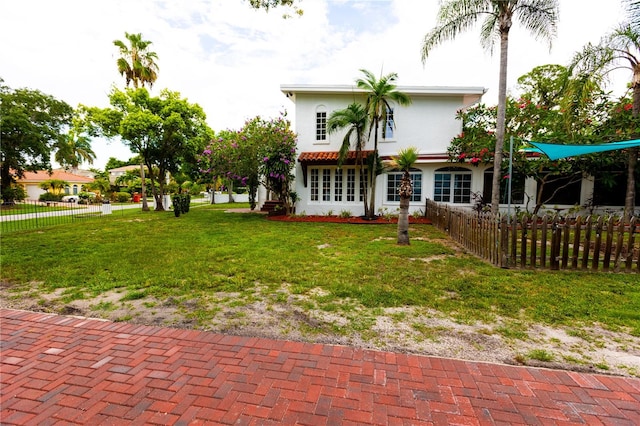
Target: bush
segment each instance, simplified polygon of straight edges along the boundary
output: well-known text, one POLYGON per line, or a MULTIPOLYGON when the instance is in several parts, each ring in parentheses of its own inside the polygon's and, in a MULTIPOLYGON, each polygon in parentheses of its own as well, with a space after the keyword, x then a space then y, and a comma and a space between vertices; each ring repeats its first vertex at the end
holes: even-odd
POLYGON ((115 201, 119 202, 120 203, 124 203, 128 202, 131 197, 131 195, 127 192, 117 192, 115 195, 115 201))
POLYGON ((2 200, 13 201, 21 201, 25 199, 27 195, 25 189, 21 186, 12 186, 12 187, 5 189, 2 195, 2 200))
POLYGON ((39 196, 39 201, 47 202, 47 201, 51 202, 52 201, 61 201, 64 194, 54 194, 49 192, 45 192, 39 196))

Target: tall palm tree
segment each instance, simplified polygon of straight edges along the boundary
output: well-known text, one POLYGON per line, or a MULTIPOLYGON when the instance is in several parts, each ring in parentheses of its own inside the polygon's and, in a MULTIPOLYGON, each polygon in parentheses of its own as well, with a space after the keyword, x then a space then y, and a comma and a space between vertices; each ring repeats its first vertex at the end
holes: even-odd
POLYGON ((537 38, 551 39, 555 36, 559 10, 559 0, 447 0, 440 6, 436 27, 425 36, 422 47, 422 59, 424 63, 431 52, 436 46, 447 40, 453 39, 461 32, 472 28, 481 17, 486 17, 481 26, 481 44, 492 52, 497 37, 500 41, 500 55, 498 101, 495 149, 491 207, 493 213, 498 213, 499 207, 501 170, 505 133, 506 93, 509 35, 514 19, 516 19, 537 38))
POLYGON ((114 40, 114 45, 118 47, 120 52, 121 57, 117 59, 117 63, 118 71, 126 78, 126 86, 133 82, 134 88, 144 87, 147 83, 150 89, 157 78, 158 66, 156 62, 158 58, 157 54, 149 50, 149 46, 153 43, 151 41, 143 40, 141 33, 136 34, 132 34, 125 32, 125 37, 129 42, 129 46, 124 42, 120 40, 114 40))
POLYGON ((406 94, 397 90, 394 83, 397 79, 397 73, 392 73, 382 76, 378 79, 369 70, 361 69, 360 71, 364 74, 364 78, 356 79, 356 86, 366 92, 366 103, 365 107, 372 125, 369 130, 369 134, 374 133, 374 146, 373 161, 368 174, 369 178, 369 187, 371 192, 370 205, 368 212, 368 217, 372 219, 375 217, 375 198, 378 156, 378 138, 381 127, 383 139, 385 136, 388 123, 389 113, 392 109, 391 101, 401 106, 407 105, 411 104, 411 98, 406 94))
MULTIPOLYGON (((362 152, 367 140, 366 135, 369 123, 369 117, 364 105, 354 102, 344 109, 333 111, 327 121, 327 131, 331 133, 347 128, 347 131, 344 137, 339 151, 338 160, 338 168, 342 165, 348 157, 349 151, 353 142, 356 155, 356 161, 359 171, 359 176, 362 176, 362 171, 364 168, 364 162, 362 152)), ((364 196, 364 214, 368 217, 368 205, 366 191, 364 191, 364 183, 361 181, 361 186, 364 196)))
POLYGON ((400 198, 400 209, 398 218, 397 233, 397 245, 410 245, 408 229, 409 225, 408 213, 410 202, 413 191, 412 182, 410 176, 410 170, 418 159, 418 150, 414 147, 409 147, 400 150, 397 156, 393 157, 390 166, 403 172, 403 174, 398 191, 400 198))
MULTIPOLYGON (((146 83, 151 88, 157 78, 158 66, 156 60, 159 58, 155 52, 149 51, 149 47, 153 42, 142 39, 142 33, 132 34, 125 32, 125 36, 128 41, 130 46, 120 40, 115 40, 113 44, 119 48, 121 57, 117 61, 118 70, 125 78, 127 88, 131 82, 137 90, 139 86, 144 87, 146 83)), ((144 162, 144 158, 142 158, 140 164, 140 169, 142 185, 142 211, 149 211, 146 193, 144 162)))
MULTIPOLYGON (((574 56, 571 66, 579 76, 596 76, 600 78, 605 78, 609 72, 619 69, 626 69, 631 72, 631 81, 630 86, 632 93, 632 115, 636 120, 640 115, 640 30, 637 26, 627 23, 621 25, 613 31, 602 38, 598 45, 587 44, 582 51, 574 56)), ((624 215, 628 219, 634 213, 635 190, 635 170, 637 165, 639 152, 638 148, 628 149, 627 174, 627 185, 625 199, 624 215)), ((637 133, 634 137, 640 137, 637 133)))

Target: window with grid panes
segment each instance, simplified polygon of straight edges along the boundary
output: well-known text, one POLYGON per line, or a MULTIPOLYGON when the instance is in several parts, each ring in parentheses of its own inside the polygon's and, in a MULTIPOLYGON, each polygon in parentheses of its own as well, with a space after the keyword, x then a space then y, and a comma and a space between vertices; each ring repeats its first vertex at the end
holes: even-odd
POLYGON ((327 119, 327 115, 326 111, 317 111, 316 114, 316 141, 325 141, 327 137, 326 131, 327 119))
POLYGON ((310 189, 311 201, 318 201, 319 199, 319 170, 317 169, 311 169, 310 171, 311 175, 310 184, 310 189))
POLYGON ((336 169, 335 171, 334 184, 334 201, 341 202, 343 197, 343 184, 342 179, 343 181, 343 176, 342 169, 336 169))
MULTIPOLYGON (((387 201, 392 202, 399 202, 400 198, 398 191, 402 178, 403 174, 402 172, 393 172, 387 174, 388 179, 387 182, 387 201)), ((422 195, 422 173, 417 170, 410 172, 410 177, 412 182, 413 192, 410 201, 414 202, 421 201, 422 195)))
POLYGON ((323 169, 322 178, 322 200, 325 201, 331 201, 331 170, 329 169, 323 169))

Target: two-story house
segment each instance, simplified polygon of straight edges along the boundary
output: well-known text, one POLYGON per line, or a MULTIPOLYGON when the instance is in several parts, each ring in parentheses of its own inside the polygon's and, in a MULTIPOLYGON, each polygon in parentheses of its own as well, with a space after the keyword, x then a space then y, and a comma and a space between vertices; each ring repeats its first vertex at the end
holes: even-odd
MULTIPOLYGON (((447 149, 453 137, 461 132, 462 123, 456 119, 456 112, 479 102, 486 89, 481 87, 445 87, 397 86, 398 90, 410 96, 412 103, 408 106, 391 105, 390 118, 384 137, 380 134, 378 145, 379 156, 384 160, 388 160, 402 148, 414 146, 419 150, 419 158, 411 174, 414 188, 410 211, 424 210, 426 199, 470 205, 472 192, 483 190, 483 171, 466 164, 456 165, 448 161, 447 149)), ((297 162, 295 190, 300 198, 296 205, 296 211, 308 214, 338 214, 346 210, 356 216, 364 213, 363 197, 358 170, 355 163, 355 153, 351 151, 347 161, 339 169, 337 163, 339 150, 347 130, 330 134, 327 130, 327 121, 333 111, 343 109, 355 101, 364 104, 366 93, 352 85, 282 85, 281 90, 295 105, 295 119, 294 128, 298 136, 299 157, 297 162)), ((379 175, 376 182, 376 212, 395 212, 400 205, 397 189, 402 173, 391 171, 379 175)), ((374 149, 373 134, 364 148, 366 154, 374 149)))

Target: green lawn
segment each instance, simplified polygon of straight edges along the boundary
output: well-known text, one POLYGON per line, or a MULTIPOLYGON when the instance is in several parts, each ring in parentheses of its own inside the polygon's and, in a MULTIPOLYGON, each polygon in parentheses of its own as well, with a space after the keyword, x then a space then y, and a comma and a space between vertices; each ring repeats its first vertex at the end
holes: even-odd
MULTIPOLYGON (((516 324, 531 322, 572 326, 597 323, 614 330, 626 329, 640 336, 640 286, 637 274, 577 273, 497 269, 471 256, 454 251, 445 235, 430 225, 411 225, 411 246, 403 247, 395 245, 396 225, 353 225, 273 222, 258 214, 224 213, 225 205, 212 206, 202 205, 176 219, 172 213, 130 211, 99 221, 76 222, 73 226, 58 226, 2 235, 1 256, 1 277, 13 290, 28 289, 35 295, 62 289, 65 302, 88 298, 116 289, 123 294, 123 300, 147 298, 157 301, 174 300, 211 300, 211 294, 234 293, 238 304, 255 299, 256 294, 277 303, 277 296, 285 284, 292 293, 309 295, 315 308, 328 312, 351 309, 356 306, 373 309, 400 306, 413 306, 437 310, 461 322, 492 321, 498 316, 509 318, 516 324)), ((203 306, 191 306, 193 316, 203 323, 215 314, 213 309, 203 306)))

